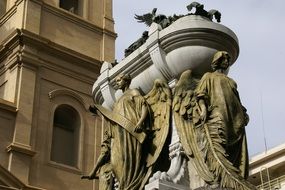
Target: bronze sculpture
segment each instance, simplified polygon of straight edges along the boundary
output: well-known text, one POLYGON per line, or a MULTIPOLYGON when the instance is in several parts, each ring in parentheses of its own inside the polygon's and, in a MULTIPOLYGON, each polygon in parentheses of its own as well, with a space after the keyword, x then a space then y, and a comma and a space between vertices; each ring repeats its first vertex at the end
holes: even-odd
MULTIPOLYGON (((212 9, 208 11, 204 10, 204 5, 197 2, 193 2, 187 6, 187 10, 190 12, 194 7, 196 9, 194 13, 190 13, 186 15, 177 15, 175 14, 171 16, 167 16, 162 14, 156 14, 157 10, 157 8, 153 8, 153 9, 150 13, 142 14, 144 15, 139 15, 135 14, 134 18, 138 21, 137 22, 146 24, 149 27, 154 23, 158 24, 161 28, 162 29, 166 28, 180 18, 181 18, 188 15, 198 15, 208 19, 209 21, 213 21, 213 18, 215 18, 217 22, 221 22, 221 14, 218 10, 212 9)), ((146 42, 148 38, 148 34, 147 31, 144 31, 141 37, 130 45, 126 50, 125 48, 125 57, 126 57, 136 50, 146 42)))
MULTIPOLYGON (((134 89, 129 89, 131 79, 129 75, 120 74, 116 79, 116 83, 119 89, 121 89, 124 93, 120 99, 115 103, 113 111, 110 113, 102 107, 95 106, 110 123, 106 130, 101 152, 105 156, 100 156, 96 166, 89 176, 87 178, 91 179, 97 172, 101 165, 106 166, 100 160, 101 157, 107 157, 107 163, 110 171, 112 171, 119 182, 120 189, 142 189, 140 186, 144 178, 147 171, 146 165, 144 160, 145 156, 142 150, 144 138, 143 132, 146 128, 143 121, 146 119, 148 110, 145 100, 138 90, 134 89), (128 132, 133 129, 132 133, 128 132)), ((109 182, 110 186, 114 185, 110 182, 109 182)))
POLYGON ((245 129, 248 122, 248 116, 245 109, 242 105, 238 93, 236 83, 224 74, 230 64, 230 58, 228 52, 220 51, 214 55, 212 65, 213 72, 206 72, 200 81, 192 76, 192 70, 187 70, 182 73, 174 89, 173 96, 167 83, 162 80, 155 80, 151 91, 146 96, 142 96, 138 89, 129 89, 131 79, 129 75, 121 74, 117 76, 116 81, 118 88, 122 90, 123 94, 115 104, 112 112, 96 104, 93 109, 102 114, 108 124, 101 150, 101 154, 92 172, 83 178, 93 179, 99 176, 100 182, 100 190, 111 190, 117 185, 117 189, 127 189, 138 190, 143 189, 149 178, 158 168, 157 162, 161 157, 164 144, 165 145, 171 124, 171 115, 173 117, 182 146, 188 159, 190 183, 191 189, 203 187, 218 188, 230 188, 244 190, 256 189, 246 180, 248 173, 248 158, 245 129))
POLYGON ((193 186, 192 188, 196 188, 201 186, 222 187, 232 188, 241 190, 246 189, 255 189, 255 187, 246 181, 248 173, 248 156, 246 142, 245 127, 248 122, 248 116, 245 109, 240 102, 236 84, 231 78, 227 77, 224 73, 228 68, 230 63, 230 58, 227 52, 219 51, 214 56, 212 63, 213 72, 205 73, 199 82, 196 88, 189 70, 182 74, 175 91, 174 99, 180 99, 173 104, 175 121, 180 139, 186 154, 190 160, 189 164, 193 166, 192 171, 197 174, 195 179, 197 187, 193 186), (184 93, 184 97, 180 95, 184 93))
MULTIPOLYGON (((204 10, 204 5, 197 2, 193 2, 187 6, 188 11, 191 11, 194 6, 196 9, 194 15, 198 15, 208 18, 211 22, 213 19, 214 16, 215 18, 218 23, 221 22, 221 13, 218 11, 214 9, 212 9, 208 11, 204 10)), ((192 14, 191 12, 190 14, 192 14)))
POLYGON ((138 190, 143 189, 145 184, 152 173, 156 162, 159 156, 167 137, 169 128, 170 112, 171 103, 170 102, 171 94, 168 86, 165 82, 158 80, 156 81, 152 91, 144 98, 138 90, 129 88, 131 80, 130 76, 126 74, 121 74, 116 77, 116 86, 123 91, 123 95, 117 100, 112 112, 99 105, 94 105, 92 112, 96 111, 101 113, 108 123, 101 149, 101 153, 95 166, 91 173, 86 176, 82 176, 83 179, 92 179, 99 178, 100 184, 100 190, 114 189, 115 184, 119 190, 138 190), (149 121, 152 116, 152 122, 149 121), (146 135, 147 133, 151 138, 146 135), (117 185, 116 182, 113 180, 117 180, 117 185))

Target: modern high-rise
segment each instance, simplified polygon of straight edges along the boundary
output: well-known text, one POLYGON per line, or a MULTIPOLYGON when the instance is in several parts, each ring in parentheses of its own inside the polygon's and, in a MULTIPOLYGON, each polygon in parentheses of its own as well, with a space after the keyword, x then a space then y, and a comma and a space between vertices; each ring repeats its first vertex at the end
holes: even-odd
POLYGON ((98 189, 97 181, 81 180, 79 176, 90 173, 99 154, 102 134, 100 119, 94 117, 88 109, 93 102, 91 92, 92 85, 99 74, 102 61, 114 62, 114 45, 116 36, 112 14, 112 0, 0 0, 0 189, 49 190, 83 190, 98 189))

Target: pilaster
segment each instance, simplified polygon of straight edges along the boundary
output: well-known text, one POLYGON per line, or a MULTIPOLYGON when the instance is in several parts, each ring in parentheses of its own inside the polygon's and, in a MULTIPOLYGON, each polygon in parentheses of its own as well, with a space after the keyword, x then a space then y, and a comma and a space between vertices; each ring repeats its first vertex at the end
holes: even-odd
POLYGON ((25 29, 36 34, 40 34, 40 30, 41 14, 41 9, 42 5, 41 1, 37 0, 26 0, 24 1, 25 5, 23 19, 23 29, 25 29))
POLYGON ((35 153, 32 149, 31 144, 32 121, 34 109, 35 88, 36 82, 36 68, 23 62, 19 62, 19 68, 18 85, 16 91, 16 98, 15 102, 17 106, 18 112, 15 121, 15 127, 14 131, 13 140, 11 144, 7 147, 7 151, 9 154, 9 162, 8 167, 9 171, 19 178, 19 179, 28 184, 28 180, 31 158, 35 153))

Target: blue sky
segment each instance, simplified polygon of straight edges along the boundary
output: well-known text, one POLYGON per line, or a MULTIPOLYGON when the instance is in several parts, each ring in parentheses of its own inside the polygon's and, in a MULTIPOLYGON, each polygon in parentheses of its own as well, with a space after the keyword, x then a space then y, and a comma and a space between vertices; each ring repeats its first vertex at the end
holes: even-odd
MULTIPOLYGON (((199 3, 203 3, 206 10, 215 9, 219 10, 222 14, 221 24, 225 25, 234 31, 239 40, 240 54, 237 60, 229 72, 229 76, 234 79, 237 83, 242 102, 247 109, 250 117, 250 122, 246 128, 248 141, 249 152, 251 156, 266 150, 265 145, 265 138, 268 150, 269 149, 285 142, 285 96, 285 84, 285 64, 284 60, 285 52, 285 16, 284 12, 285 0, 241 0, 237 1, 221 0, 209 0, 211 1, 200 0, 199 3)), ((115 25, 115 30, 118 35, 116 42, 116 58, 121 61, 124 50, 133 42, 140 37, 142 32, 148 28, 143 24, 137 23, 134 18, 134 14, 143 14, 151 11, 154 7, 158 8, 157 14, 173 15, 174 13, 179 14, 187 14, 186 6, 193 1, 179 0, 175 1, 165 0, 145 0, 141 1, 135 0, 113 0, 113 6, 115 25)))

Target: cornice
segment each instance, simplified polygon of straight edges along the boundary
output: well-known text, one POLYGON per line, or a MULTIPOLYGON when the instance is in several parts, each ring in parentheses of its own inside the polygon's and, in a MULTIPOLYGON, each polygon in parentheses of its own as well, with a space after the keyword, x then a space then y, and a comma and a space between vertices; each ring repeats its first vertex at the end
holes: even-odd
POLYGON ((9 55, 10 57, 13 52, 13 51, 18 45, 22 46, 22 38, 20 36, 20 31, 21 30, 17 29, 12 32, 12 33, 7 36, 7 38, 2 41, 2 44, 0 44, 0 60, 4 59, 5 57, 9 55))
POLYGON ((34 157, 33 156, 37 153, 30 148, 32 147, 23 144, 17 143, 11 143, 6 149, 6 150, 8 153, 12 152, 16 152, 24 154, 28 156, 34 157))
POLYGON ((101 62, 90 57, 82 54, 58 44, 55 43, 45 38, 35 34, 26 30, 22 29, 21 32, 21 36, 23 39, 23 44, 27 45, 31 44, 36 46, 37 47, 46 51, 51 52, 55 55, 59 55, 65 57, 67 56, 69 59, 69 61, 81 61, 80 65, 81 64, 87 63, 98 67, 99 69, 101 66, 101 62))
POLYGON ((252 157, 249 162, 249 168, 252 169, 263 165, 264 164, 268 163, 270 161, 276 160, 277 158, 284 157, 285 153, 285 145, 283 144, 281 145, 276 147, 268 151, 252 157))
POLYGON ((23 29, 17 29, 9 35, 3 42, 0 47, 0 59, 9 56, 21 56, 20 60, 26 59, 27 60, 31 60, 31 64, 35 63, 37 67, 45 61, 41 58, 33 52, 30 52, 27 47, 32 47, 33 49, 37 49, 42 51, 53 56, 54 57, 63 58, 73 64, 79 64, 91 70, 99 70, 101 66, 101 61, 95 59, 88 56, 82 54, 70 49, 55 43, 45 38, 33 33, 23 29), (16 46, 20 46, 16 52, 15 51, 16 46), (14 50, 14 53, 17 55, 12 55, 14 50))
POLYGON ((16 105, 13 103, 0 98, 0 109, 3 109, 12 113, 17 113, 18 110, 17 109, 16 105))

